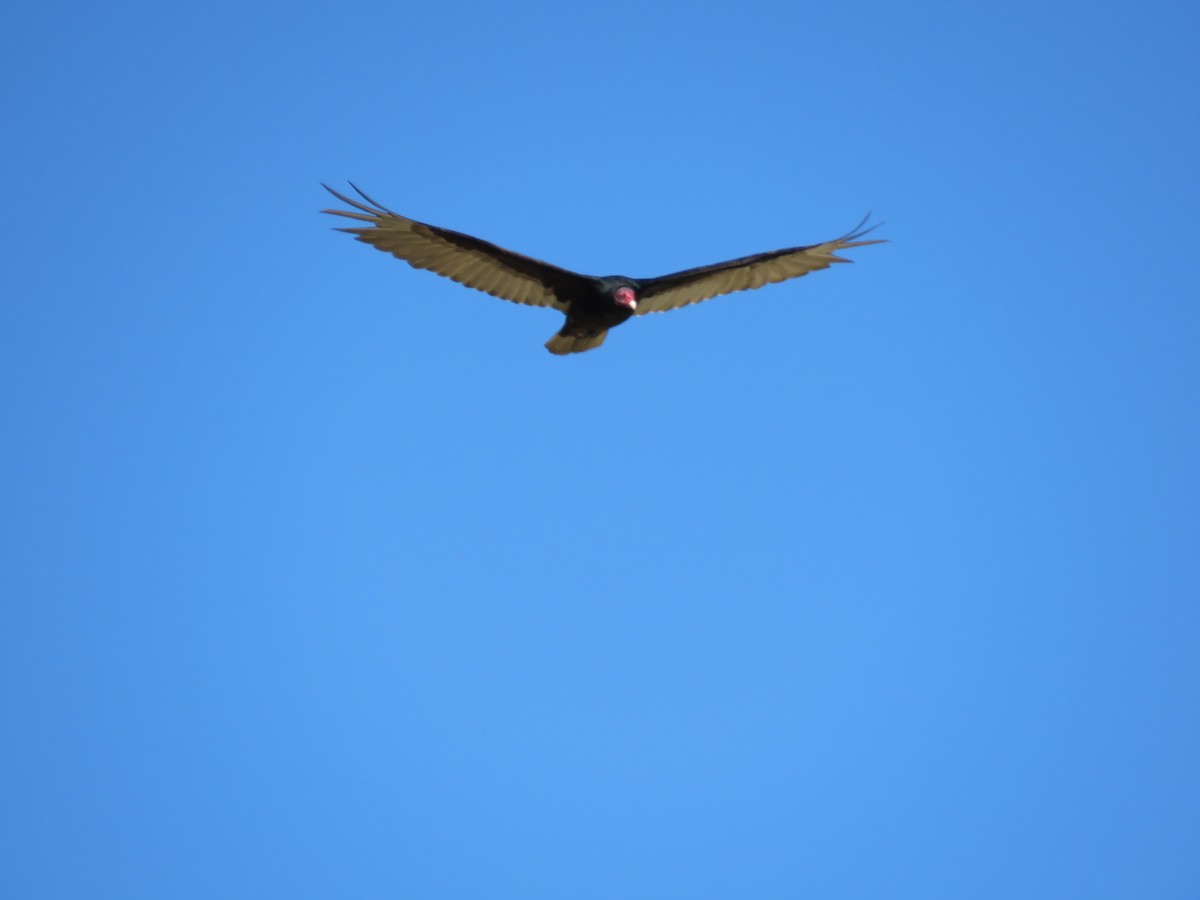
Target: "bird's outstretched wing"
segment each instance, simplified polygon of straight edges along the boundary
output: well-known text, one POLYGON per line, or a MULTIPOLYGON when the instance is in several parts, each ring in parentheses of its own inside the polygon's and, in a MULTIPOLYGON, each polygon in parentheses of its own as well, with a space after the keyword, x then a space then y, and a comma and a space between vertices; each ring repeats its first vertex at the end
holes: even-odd
POLYGON ((370 223, 370 227, 340 228, 364 242, 407 262, 415 268, 429 270, 465 285, 503 299, 523 304, 555 308, 565 312, 572 292, 586 285, 584 276, 508 250, 472 236, 412 220, 395 213, 373 200, 352 184, 355 190, 367 203, 356 201, 324 185, 336 198, 360 211, 327 209, 322 212, 370 223))
POLYGON ((880 240, 859 240, 875 227, 864 229, 865 219, 855 229, 842 237, 816 245, 776 250, 682 271, 661 277, 641 280, 641 289, 636 312, 642 314, 672 310, 724 294, 751 289, 805 275, 837 263, 852 262, 836 255, 841 250, 884 242, 880 240))

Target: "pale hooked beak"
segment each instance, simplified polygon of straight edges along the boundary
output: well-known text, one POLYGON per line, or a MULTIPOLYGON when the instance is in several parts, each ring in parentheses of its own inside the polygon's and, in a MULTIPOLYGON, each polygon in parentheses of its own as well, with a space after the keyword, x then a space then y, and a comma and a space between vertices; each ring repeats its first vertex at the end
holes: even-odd
POLYGON ((628 288, 621 288, 615 292, 615 302, 630 309, 631 311, 635 311, 637 307, 637 299, 634 291, 628 288))

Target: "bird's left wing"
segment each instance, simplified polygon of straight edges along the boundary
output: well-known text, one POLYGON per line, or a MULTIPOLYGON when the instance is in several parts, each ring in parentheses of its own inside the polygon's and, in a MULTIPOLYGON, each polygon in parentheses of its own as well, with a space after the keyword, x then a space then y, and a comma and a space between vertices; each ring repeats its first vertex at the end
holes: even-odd
POLYGON ((365 222, 372 226, 337 229, 355 235, 358 239, 407 262, 415 268, 429 270, 470 287, 509 301, 566 311, 571 293, 585 283, 584 277, 536 259, 513 252, 472 236, 408 219, 382 206, 355 187, 367 204, 358 202, 324 185, 338 199, 361 212, 328 208, 323 212, 365 222))
POLYGON ((783 249, 749 256, 640 281, 641 291, 638 299, 637 314, 668 311, 728 293, 751 289, 805 275, 837 263, 852 262, 836 255, 841 250, 884 242, 880 240, 859 240, 872 229, 863 229, 864 220, 857 228, 842 237, 815 245, 783 249))

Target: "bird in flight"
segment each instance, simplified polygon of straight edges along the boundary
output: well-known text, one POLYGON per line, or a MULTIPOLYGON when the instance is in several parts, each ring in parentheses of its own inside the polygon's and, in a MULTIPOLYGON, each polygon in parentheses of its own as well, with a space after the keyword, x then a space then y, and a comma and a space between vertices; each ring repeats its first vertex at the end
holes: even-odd
POLYGON ((563 327, 544 345, 553 354, 564 355, 591 350, 602 345, 609 329, 636 315, 667 311, 725 294, 755 288, 804 275, 848 260, 836 255, 839 251, 883 242, 879 240, 859 240, 872 229, 864 229, 865 219, 856 229, 839 238, 817 244, 770 251, 653 278, 639 279, 622 276, 595 277, 579 274, 500 247, 476 237, 409 219, 382 206, 352 184, 366 204, 322 185, 353 210, 327 209, 322 212, 363 222, 367 225, 339 229, 420 269, 425 269, 496 297, 518 303, 556 309, 567 316, 563 327))

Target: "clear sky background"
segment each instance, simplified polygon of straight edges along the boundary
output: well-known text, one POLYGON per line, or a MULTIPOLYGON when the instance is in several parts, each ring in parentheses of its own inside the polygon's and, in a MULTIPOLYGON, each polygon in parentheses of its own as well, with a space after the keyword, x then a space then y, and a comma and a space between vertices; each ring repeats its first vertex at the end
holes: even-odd
POLYGON ((1200 8, 1193 3, 425 4, 19 4, 0 33, 5 187, 1 307, 0 896, 16 898, 623 898, 1194 898, 1200 895, 1200 274, 1200 8), (320 182, 352 180, 396 210, 588 273, 646 276, 839 235, 872 210, 891 243, 854 250, 855 265, 621 326, 598 352, 558 359, 541 348, 562 317, 473 293, 331 232, 320 182))

